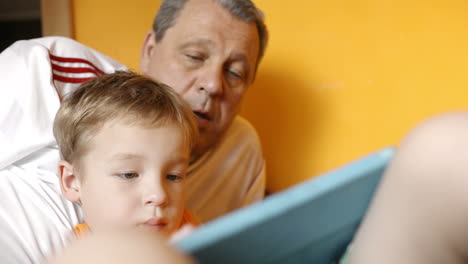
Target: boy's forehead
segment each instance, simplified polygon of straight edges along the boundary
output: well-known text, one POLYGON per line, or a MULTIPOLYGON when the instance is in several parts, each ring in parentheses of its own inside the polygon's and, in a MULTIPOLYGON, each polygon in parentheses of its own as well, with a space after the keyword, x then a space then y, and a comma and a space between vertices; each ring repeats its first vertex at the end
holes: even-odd
POLYGON ((102 156, 97 156, 97 158, 104 158, 114 160, 142 160, 147 159, 146 153, 153 153, 159 150, 151 146, 152 144, 174 148, 174 159, 181 160, 185 159, 185 152, 189 152, 183 128, 174 122, 158 122, 154 123, 128 118, 118 118, 104 123, 96 132, 92 137, 89 143, 88 151, 98 151, 102 152, 102 156), (179 158, 181 152, 184 156, 179 158))

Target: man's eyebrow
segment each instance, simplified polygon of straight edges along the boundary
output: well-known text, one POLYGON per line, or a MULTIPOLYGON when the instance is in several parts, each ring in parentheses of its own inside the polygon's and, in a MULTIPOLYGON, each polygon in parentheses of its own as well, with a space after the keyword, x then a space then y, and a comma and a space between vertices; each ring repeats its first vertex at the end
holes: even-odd
POLYGON ((214 46, 214 42, 212 40, 208 39, 191 39, 193 40, 189 40, 181 44, 180 47, 181 49, 186 48, 192 46, 204 46, 208 48, 214 46))
POLYGON ((235 53, 232 57, 232 61, 239 61, 243 63, 245 67, 246 73, 247 75, 250 71, 250 65, 246 56, 244 55, 246 54, 239 53, 235 53))

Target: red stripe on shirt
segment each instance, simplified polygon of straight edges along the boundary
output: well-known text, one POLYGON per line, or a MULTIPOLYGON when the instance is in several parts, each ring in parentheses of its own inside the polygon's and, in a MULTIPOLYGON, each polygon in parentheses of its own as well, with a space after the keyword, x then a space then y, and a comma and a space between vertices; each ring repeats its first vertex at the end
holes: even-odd
POLYGON ((94 77, 81 78, 77 78, 67 77, 61 76, 54 73, 53 75, 53 79, 58 81, 70 83, 82 83, 89 80, 93 79, 94 77))
POLYGON ((104 72, 102 71, 94 65, 94 64, 87 60, 79 58, 73 58, 56 56, 50 53, 49 52, 50 59, 53 60, 60 62, 69 63, 82 63, 86 64, 90 66, 97 72, 100 74, 104 74, 104 72))
POLYGON ((96 75, 100 75, 100 73, 95 70, 91 68, 81 67, 65 67, 55 64, 51 63, 52 67, 53 70, 65 73, 92 73, 96 75))

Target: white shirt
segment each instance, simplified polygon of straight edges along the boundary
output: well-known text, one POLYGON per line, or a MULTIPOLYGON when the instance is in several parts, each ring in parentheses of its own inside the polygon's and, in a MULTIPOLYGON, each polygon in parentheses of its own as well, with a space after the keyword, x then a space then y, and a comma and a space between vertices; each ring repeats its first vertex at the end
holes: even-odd
MULTIPOLYGON (((126 70, 126 67, 106 56, 73 40, 60 37, 49 37, 17 42, 0 53, 0 152, 0 263, 42 263, 44 259, 55 254, 66 245, 67 239, 74 226, 82 221, 81 209, 62 197, 56 171, 59 155, 52 131, 53 120, 60 105, 61 98, 82 82, 104 72, 111 73, 117 70, 126 70)), ((265 186, 265 164, 258 138, 253 127, 245 120, 237 116, 219 144, 190 167, 187 182, 186 194, 187 206, 197 219, 204 222, 263 198, 265 186)))

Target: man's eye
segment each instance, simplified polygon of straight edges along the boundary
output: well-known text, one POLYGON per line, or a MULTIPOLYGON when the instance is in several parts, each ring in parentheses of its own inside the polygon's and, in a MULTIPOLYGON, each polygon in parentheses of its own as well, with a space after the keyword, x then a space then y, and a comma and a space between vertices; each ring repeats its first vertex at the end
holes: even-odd
POLYGON ((239 74, 236 72, 232 71, 228 71, 231 76, 235 78, 240 79, 242 78, 241 74, 239 74))
POLYGON ((204 59, 200 56, 197 56, 188 54, 184 55, 189 59, 195 61, 201 61, 204 59))
POLYGON ((170 181, 178 181, 183 179, 183 177, 178 175, 172 174, 168 174, 167 176, 166 174, 166 179, 170 181))
POLYGON ((226 68, 226 72, 229 76, 231 78, 235 80, 243 80, 243 75, 240 73, 239 72, 227 69, 226 68))
POLYGON ((117 174, 118 177, 125 180, 129 180, 139 177, 139 174, 134 172, 124 172, 126 173, 121 173, 117 174))

